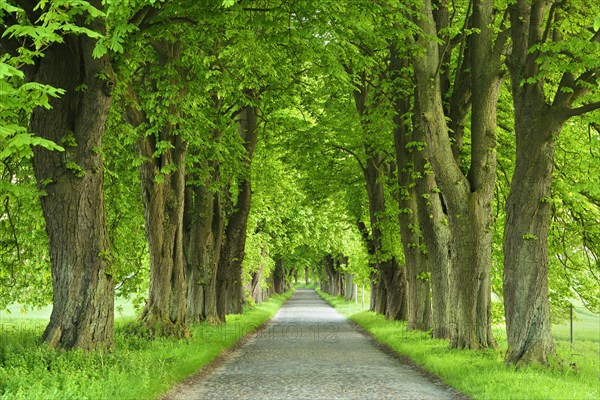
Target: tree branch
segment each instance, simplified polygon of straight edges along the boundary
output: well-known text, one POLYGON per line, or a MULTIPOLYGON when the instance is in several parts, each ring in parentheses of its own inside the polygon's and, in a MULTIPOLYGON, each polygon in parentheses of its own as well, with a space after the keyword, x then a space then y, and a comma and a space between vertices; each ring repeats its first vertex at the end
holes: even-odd
POLYGON ((358 163, 360 167, 363 172, 365 171, 365 168, 363 163, 357 154, 353 151, 342 146, 337 145, 335 144, 331 144, 332 147, 343 151, 351 155, 355 158, 358 163))
POLYGON ((600 109, 600 102, 595 102, 593 103, 585 104, 585 105, 575 108, 566 110, 565 112, 565 116, 569 118, 574 116, 578 116, 595 110, 600 109))

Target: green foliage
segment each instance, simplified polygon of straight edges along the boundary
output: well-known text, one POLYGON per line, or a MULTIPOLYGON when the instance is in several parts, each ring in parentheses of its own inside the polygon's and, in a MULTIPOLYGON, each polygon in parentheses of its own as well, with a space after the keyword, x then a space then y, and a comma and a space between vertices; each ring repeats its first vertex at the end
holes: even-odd
POLYGON ((40 194, 37 188, 30 159, 19 159, 13 155, 0 164, 0 192, 1 196, 0 207, 0 310, 5 309, 10 304, 19 303, 26 308, 46 305, 51 301, 52 295, 47 238, 43 216, 38 198, 40 194))
POLYGON ((110 239, 114 261, 112 265, 112 275, 115 280, 117 295, 131 299, 138 308, 144 303, 148 288, 149 276, 149 262, 141 196, 139 189, 140 185, 139 174, 137 170, 137 158, 134 147, 134 135, 129 127, 121 123, 121 108, 115 107, 110 113, 103 145, 103 156, 106 160, 105 167, 105 195, 110 239))

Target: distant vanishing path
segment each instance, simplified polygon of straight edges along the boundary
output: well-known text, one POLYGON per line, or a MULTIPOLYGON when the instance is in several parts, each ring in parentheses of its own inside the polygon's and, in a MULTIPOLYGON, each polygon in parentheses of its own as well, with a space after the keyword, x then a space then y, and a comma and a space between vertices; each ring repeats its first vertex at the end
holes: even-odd
POLYGON ((244 345, 232 354, 219 366, 196 383, 178 386, 166 396, 170 399, 391 399, 452 399, 457 395, 441 385, 435 383, 381 350, 371 340, 360 333, 343 317, 310 289, 298 289, 294 295, 279 311, 264 330, 258 332, 244 345))

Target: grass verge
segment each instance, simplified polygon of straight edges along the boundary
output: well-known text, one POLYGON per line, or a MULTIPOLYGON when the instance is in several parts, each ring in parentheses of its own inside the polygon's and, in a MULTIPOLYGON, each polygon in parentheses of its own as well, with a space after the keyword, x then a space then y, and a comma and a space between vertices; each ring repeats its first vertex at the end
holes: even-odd
POLYGON ((580 341, 575 343, 572 349, 567 341, 555 340, 558 354, 562 361, 548 368, 537 366, 518 368, 506 365, 502 360, 506 349, 506 339, 502 331, 494 332, 499 344, 498 350, 475 351, 450 349, 446 340, 431 339, 428 332, 407 331, 404 322, 387 320, 382 316, 369 311, 361 310, 361 306, 324 293, 318 290, 319 294, 342 314, 359 325, 368 332, 378 341, 388 346, 395 351, 410 358, 416 364, 437 376, 445 383, 476 399, 600 399, 600 349, 597 341, 580 341))
POLYGON ((294 291, 290 291, 282 295, 277 295, 242 314, 228 316, 226 324, 212 326, 204 323, 192 326, 193 337, 187 340, 177 340, 162 338, 151 341, 124 333, 130 320, 118 320, 115 334, 116 350, 110 353, 73 351, 68 352, 47 348, 39 339, 45 325, 40 321, 26 320, 4 321, 0 327, 0 398, 7 399, 148 399, 156 397, 213 360, 221 353, 271 318, 294 291))

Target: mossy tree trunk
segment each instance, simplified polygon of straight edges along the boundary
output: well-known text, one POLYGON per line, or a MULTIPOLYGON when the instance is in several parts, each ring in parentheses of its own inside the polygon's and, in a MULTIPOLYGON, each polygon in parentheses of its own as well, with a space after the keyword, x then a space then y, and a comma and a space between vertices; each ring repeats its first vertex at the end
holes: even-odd
POLYGON ((223 238, 224 215, 220 198, 221 193, 215 189, 215 184, 218 179, 218 163, 211 163, 205 167, 211 171, 211 176, 205 184, 190 182, 186 187, 184 221, 186 290, 187 306, 187 318, 190 323, 194 323, 206 320, 212 323, 219 323, 216 305, 216 276, 219 263, 221 246, 223 238))
MULTIPOLYGON (((185 190, 185 165, 188 143, 177 131, 178 127, 170 121, 177 120, 179 111, 169 97, 159 97, 160 107, 173 118, 156 118, 152 124, 142 105, 138 101, 137 88, 130 84, 126 116, 129 123, 136 128, 143 125, 152 127, 152 130, 144 133, 137 143, 137 151, 143 161, 140 167, 140 177, 146 229, 150 259, 150 282, 147 302, 139 318, 143 325, 154 334, 181 337, 188 335, 186 316, 186 290, 184 264, 184 248, 183 225, 185 190)), ((181 76, 183 71, 177 70, 175 65, 181 56, 181 45, 178 41, 157 40, 152 42, 152 46, 157 56, 157 66, 164 69, 173 68, 177 72, 171 76, 181 76)), ((160 84, 157 77, 146 83, 150 90, 157 92, 160 84)), ((170 78, 170 84, 176 87, 181 83, 175 78, 170 78)))
MULTIPOLYGON (((477 349, 496 346, 491 333, 491 234, 493 223, 491 212, 495 178, 496 158, 495 112, 501 79, 499 75, 501 55, 506 39, 506 32, 502 30, 495 40, 492 32, 493 4, 491 0, 474 3, 472 22, 477 31, 468 37, 471 61, 471 88, 473 95, 471 118, 471 165, 468 174, 464 175, 450 145, 438 68, 440 58, 438 45, 423 35, 417 42, 425 51, 413 58, 416 86, 416 101, 420 114, 417 118, 417 129, 422 129, 425 135, 434 172, 446 202, 451 239, 450 301, 452 305, 450 325, 451 347, 477 349)), ((416 21, 426 35, 437 35, 430 0, 424 0, 419 11, 425 17, 416 21)))
MULTIPOLYGON (((52 44, 34 67, 29 78, 33 81, 64 89, 65 93, 60 98, 50 99, 51 109, 37 108, 32 114, 29 127, 30 132, 64 146, 65 152, 49 151, 38 147, 34 148, 34 170, 37 181, 45 193, 41 200, 49 241, 53 291, 53 308, 49 322, 42 337, 50 346, 65 349, 109 349, 113 347, 114 285, 110 270, 112 264, 103 192, 104 170, 101 154, 105 125, 111 103, 110 91, 114 85, 112 68, 108 56, 97 58, 92 56, 96 41, 84 36, 65 35, 63 43, 52 44)), ((101 31, 100 22, 95 20, 89 28, 101 31)))

